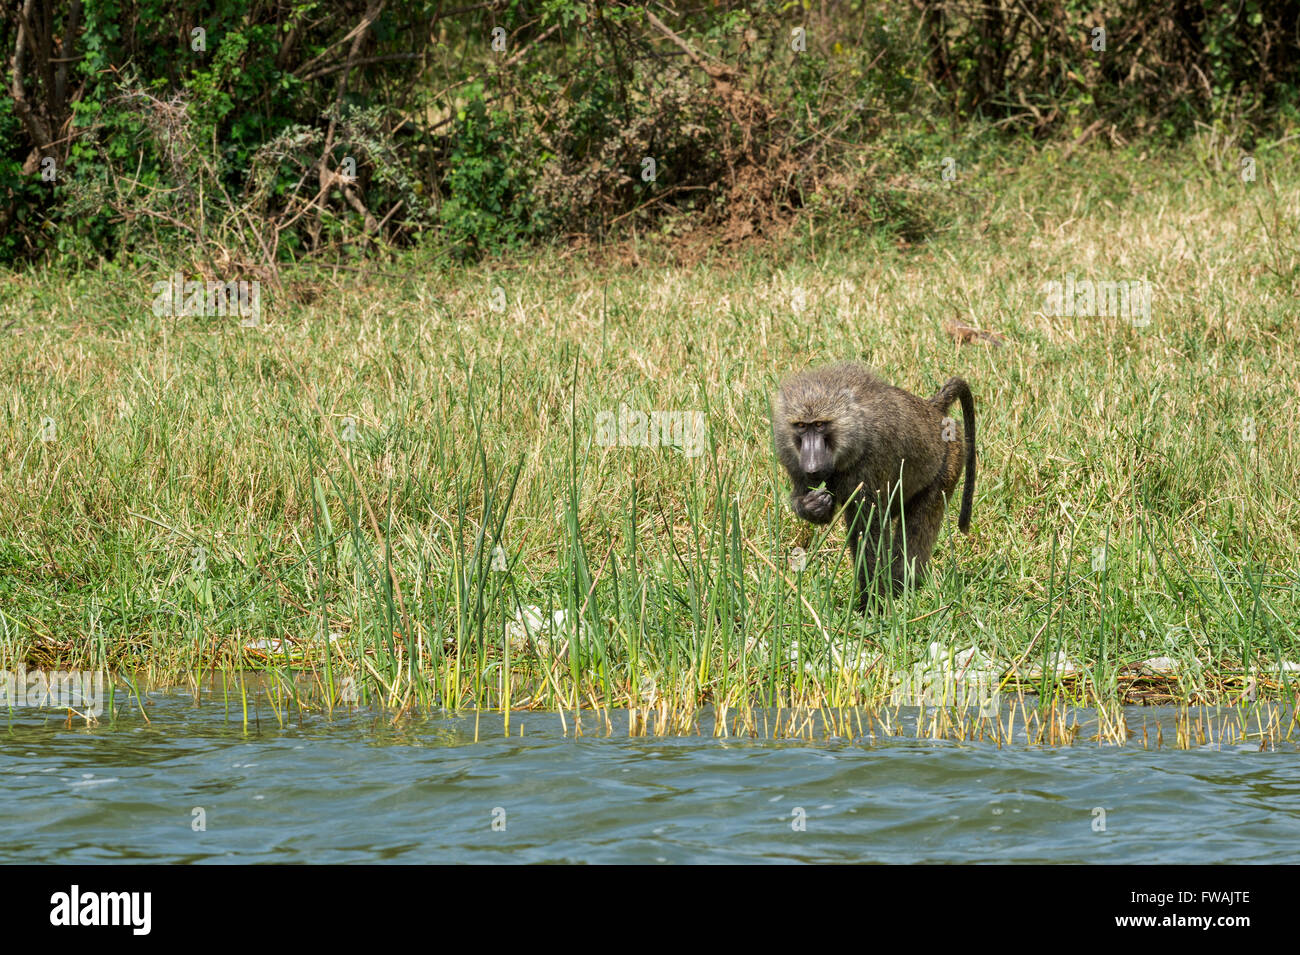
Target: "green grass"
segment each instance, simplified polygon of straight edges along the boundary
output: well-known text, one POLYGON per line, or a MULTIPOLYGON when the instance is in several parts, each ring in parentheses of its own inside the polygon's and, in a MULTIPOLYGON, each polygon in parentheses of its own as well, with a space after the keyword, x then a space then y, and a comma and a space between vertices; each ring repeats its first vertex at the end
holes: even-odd
POLYGON ((242 328, 234 318, 155 318, 151 285, 165 275, 107 267, 99 272, 0 275, 0 666, 107 666, 161 682, 196 682, 205 669, 308 670, 328 701, 352 692, 384 704, 556 708, 643 706, 850 705, 881 701, 935 642, 954 651, 976 645, 1003 677, 1056 699, 1114 704, 1137 692, 1125 667, 1160 655, 1181 661, 1182 680, 1151 683, 1155 699, 1235 701, 1250 685, 1260 697, 1294 699, 1296 674, 1276 673, 1282 661, 1300 661, 1300 508, 1296 503, 1300 164, 1289 148, 1258 152, 1259 182, 1241 183, 1235 155, 1196 141, 1177 154, 991 153, 957 184, 933 184, 946 227, 927 244, 903 248, 882 240, 849 244, 835 225, 799 226, 779 240, 673 266, 674 240, 626 245, 606 257, 546 251, 461 269, 417 254, 379 266, 387 275, 305 276, 263 294, 263 328, 242 328), (960 373, 976 393, 980 462, 972 534, 961 536, 948 515, 928 583, 877 617, 854 614, 841 526, 814 533, 791 515, 767 430, 767 397, 780 376, 813 362, 862 357, 893 383, 925 395, 960 373), (1154 294, 1149 328, 1119 318, 1044 316, 1044 282, 1076 277, 1150 280, 1154 294), (704 453, 596 444, 596 414, 620 409, 701 412, 708 426, 704 453), (999 332, 1006 343, 958 345, 942 326, 950 320, 999 332), (510 624, 526 605, 571 621, 546 634, 510 624), (1044 662, 1063 650, 1079 671, 1059 682, 1044 662), (790 569, 795 545, 808 548, 806 571, 790 569), (505 290, 505 312, 493 311, 495 286, 505 290), (54 419, 54 440, 41 439, 43 417, 54 419), (492 570, 498 544, 508 569, 492 570))

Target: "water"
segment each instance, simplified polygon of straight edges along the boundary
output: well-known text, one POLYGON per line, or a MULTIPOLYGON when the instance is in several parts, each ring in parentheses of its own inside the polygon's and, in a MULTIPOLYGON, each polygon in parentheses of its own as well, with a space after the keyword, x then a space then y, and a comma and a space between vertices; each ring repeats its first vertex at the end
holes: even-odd
MULTIPOLYGON (((703 737, 637 738, 596 736, 566 737, 556 714, 514 714, 510 738, 503 738, 500 715, 481 717, 476 743, 474 716, 412 718, 393 726, 377 714, 309 715, 282 729, 264 710, 246 734, 237 711, 171 694, 154 694, 149 725, 128 713, 94 728, 70 728, 50 710, 11 710, 0 740, 0 862, 157 862, 1057 862, 1114 863, 1300 862, 1300 761, 1294 744, 1260 753, 1258 742, 1184 751, 1106 746, 1035 747, 908 740, 737 741, 703 737), (207 830, 194 830, 200 808, 207 830)), ((1141 713, 1165 721, 1165 740, 1173 740, 1173 711, 1141 713)))

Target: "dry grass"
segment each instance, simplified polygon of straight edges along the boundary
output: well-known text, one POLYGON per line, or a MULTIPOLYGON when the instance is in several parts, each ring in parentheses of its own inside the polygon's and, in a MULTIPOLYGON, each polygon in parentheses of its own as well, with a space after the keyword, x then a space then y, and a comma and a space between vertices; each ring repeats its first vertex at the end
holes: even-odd
POLYGON ((328 698, 350 690, 399 708, 422 703, 550 708, 725 705, 856 704, 884 700, 932 642, 953 650, 977 646, 1006 683, 1077 703, 1294 698, 1300 610, 1296 334, 1300 168, 1290 150, 1258 154, 1260 181, 1241 183, 1233 155, 1199 142, 1180 155, 994 155, 957 185, 935 183, 935 206, 953 210, 947 234, 914 249, 868 240, 852 248, 824 227, 685 267, 673 265, 671 240, 634 248, 635 268, 549 252, 453 270, 413 254, 380 276, 302 277, 288 290, 264 290, 261 327, 223 318, 153 316, 153 275, 107 266, 98 274, 11 274, 0 277, 0 371, 8 385, 0 418, 0 664, 112 666, 170 681, 196 680, 205 667, 312 668, 328 698), (790 516, 769 447, 766 395, 782 373, 831 357, 863 357, 896 384, 926 394, 957 372, 973 383, 981 460, 971 536, 946 523, 930 584, 878 618, 853 615, 841 530, 817 536, 790 516), (1147 281, 1153 289, 1151 322, 1045 315, 1043 284, 1066 277, 1147 281), (708 448, 699 458, 665 447, 598 447, 595 415, 620 408, 702 413, 708 448), (508 626, 528 604, 564 620, 545 635, 508 626), (961 346, 944 328, 952 321, 1001 336, 961 346), (1045 663, 1061 651, 1076 668, 1062 680, 1045 663), (1141 663, 1167 656, 1174 670, 1142 676, 1141 663), (786 562, 796 543, 810 552, 802 575, 786 562), (509 571, 490 569, 498 541, 509 571))

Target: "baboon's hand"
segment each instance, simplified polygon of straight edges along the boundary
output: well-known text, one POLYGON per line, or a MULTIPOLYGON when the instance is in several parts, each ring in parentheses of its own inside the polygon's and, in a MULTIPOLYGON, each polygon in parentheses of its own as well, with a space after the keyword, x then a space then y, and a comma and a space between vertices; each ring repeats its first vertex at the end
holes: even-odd
POLYGON ((831 519, 834 508, 834 500, 832 494, 824 488, 815 488, 809 490, 801 496, 796 496, 793 500, 795 512, 800 518, 815 524, 827 524, 831 519))

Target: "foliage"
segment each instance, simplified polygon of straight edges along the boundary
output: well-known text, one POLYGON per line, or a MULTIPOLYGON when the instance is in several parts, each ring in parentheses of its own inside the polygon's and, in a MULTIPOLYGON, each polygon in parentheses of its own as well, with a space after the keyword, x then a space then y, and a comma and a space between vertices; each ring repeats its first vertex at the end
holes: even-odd
POLYGON ((325 6, 313 0, 52 1, 29 19, 12 3, 0 21, 0 53, 15 72, 0 95, 0 263, 62 255, 77 261, 140 255, 213 260, 230 251, 230 267, 271 269, 301 255, 345 256, 427 233, 464 256, 556 236, 594 236, 682 221, 719 227, 728 239, 760 234, 803 213, 840 209, 851 221, 912 241, 933 235, 944 217, 915 198, 953 142, 985 130, 1079 141, 1101 136, 1117 146, 1139 134, 1178 140, 1206 121, 1255 130, 1294 125, 1300 75, 1300 0, 1247 0, 1234 6, 1165 0, 991 2, 854 0, 723 2, 669 12, 653 5, 569 0, 350 0, 325 6), (221 206, 212 216, 240 226, 218 251, 164 217, 186 223, 209 197, 221 206), (176 103, 192 168, 179 168, 149 103, 176 103), (357 180, 341 184, 332 177, 349 157, 357 164, 357 180), (365 144, 342 129, 364 114, 365 144), (42 181, 41 162, 51 158, 59 174, 42 181), (264 202, 243 201, 255 178, 264 202), (933 149, 913 155, 925 137, 933 149))

